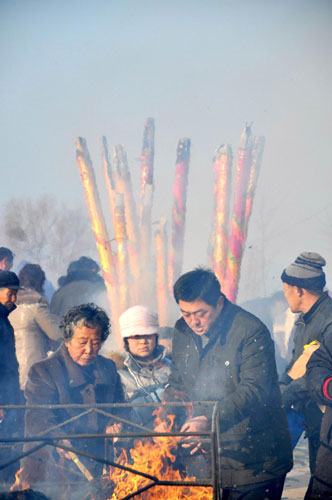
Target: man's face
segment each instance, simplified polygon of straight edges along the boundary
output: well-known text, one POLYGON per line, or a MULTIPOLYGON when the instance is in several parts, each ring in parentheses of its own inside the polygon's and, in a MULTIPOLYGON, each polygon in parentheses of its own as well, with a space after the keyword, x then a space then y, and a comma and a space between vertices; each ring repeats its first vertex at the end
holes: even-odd
POLYGON ((10 271, 13 266, 13 260, 6 257, 0 261, 0 270, 9 271, 10 271))
POLYGON ((85 326, 75 328, 73 337, 68 341, 64 341, 70 355, 74 362, 81 366, 86 366, 92 364, 96 359, 102 344, 101 338, 102 334, 100 327, 90 328, 85 326))
POLYGON ((301 309, 301 296, 299 293, 299 288, 295 286, 292 286, 284 282, 283 285, 285 298, 290 308, 293 313, 297 313, 302 312, 301 309))
POLYGON ((17 292, 19 292, 15 289, 7 288, 0 288, 0 303, 3 305, 10 311, 12 310, 15 304, 17 297, 17 292))
POLYGON ((189 327, 193 330, 195 334, 199 335, 203 335, 207 333, 216 319, 219 315, 222 309, 223 305, 223 297, 220 297, 216 306, 215 307, 208 304, 202 300, 198 300, 191 302, 186 302, 179 299, 179 305, 183 318, 189 327))

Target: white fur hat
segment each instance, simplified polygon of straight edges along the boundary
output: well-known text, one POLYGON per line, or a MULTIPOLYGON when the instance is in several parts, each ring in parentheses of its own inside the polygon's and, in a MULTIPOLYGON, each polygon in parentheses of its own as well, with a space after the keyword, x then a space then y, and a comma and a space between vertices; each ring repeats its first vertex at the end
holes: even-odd
POLYGON ((125 338, 138 335, 149 335, 158 334, 159 332, 158 316, 146 307, 141 305, 137 305, 126 310, 119 318, 120 330, 122 338, 125 338))

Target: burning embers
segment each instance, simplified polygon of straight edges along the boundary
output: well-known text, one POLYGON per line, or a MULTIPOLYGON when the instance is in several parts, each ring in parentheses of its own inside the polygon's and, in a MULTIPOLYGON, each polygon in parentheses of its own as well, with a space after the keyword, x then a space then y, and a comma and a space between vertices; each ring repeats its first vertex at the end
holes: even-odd
MULTIPOLYGON (((179 470, 173 467, 176 459, 176 451, 178 447, 178 438, 170 437, 155 437, 154 440, 136 441, 134 448, 129 451, 130 459, 124 451, 118 460, 119 464, 136 470, 146 475, 136 474, 113 467, 110 473, 110 477, 116 486, 113 494, 110 500, 118 500, 128 498, 132 498, 135 492, 141 492, 139 498, 146 500, 157 500, 161 499, 176 500, 180 499, 201 500, 212 500, 212 489, 207 487, 191 486, 196 477, 186 477, 185 481, 188 481, 188 486, 183 485, 183 478, 179 470), (182 485, 174 485, 166 484, 169 482, 181 482, 182 485)), ((167 431, 169 432, 172 428, 175 416, 169 416, 169 425, 167 431)))
MULTIPOLYGON (((174 436, 160 436, 152 438, 145 438, 141 440, 136 440, 132 449, 127 453, 124 449, 116 462, 124 468, 110 467, 108 475, 87 482, 87 476, 82 474, 82 480, 86 482, 83 496, 85 500, 119 500, 133 498, 139 498, 143 500, 154 500, 165 499, 176 500, 180 499, 201 500, 212 500, 212 487, 199 486, 200 482, 195 487, 196 478, 187 476, 180 472, 176 464, 178 446, 180 437, 174 436)), ((10 491, 26 490, 29 488, 29 484, 21 480, 23 468, 17 470, 15 482, 10 491)), ((72 498, 77 498, 74 486, 67 484, 64 488, 61 498, 68 500, 72 498)), ((164 432, 171 432, 175 416, 168 416, 167 428, 164 432)), ((54 497, 54 491, 51 497, 59 500, 60 496, 54 497)), ((57 490, 57 495, 60 494, 61 484, 57 490)), ((160 422, 157 415, 157 424, 160 422)), ((203 484, 209 484, 208 480, 203 484)), ((48 496, 51 491, 47 491, 48 496)))

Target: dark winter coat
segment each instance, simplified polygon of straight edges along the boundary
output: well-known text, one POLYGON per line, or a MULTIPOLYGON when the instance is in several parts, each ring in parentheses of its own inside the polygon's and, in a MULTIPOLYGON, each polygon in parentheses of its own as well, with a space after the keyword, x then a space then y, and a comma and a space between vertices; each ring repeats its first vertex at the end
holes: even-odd
POLYGON ((102 307, 107 306, 106 289, 103 278, 95 272, 86 270, 79 270, 71 273, 64 278, 62 285, 54 294, 51 301, 50 308, 51 313, 55 314, 61 317, 72 307, 82 304, 93 302, 102 307))
MULTIPOLYGON (((30 370, 25 392, 28 405, 51 404, 49 405, 64 404, 120 403, 124 401, 123 391, 119 375, 112 360, 99 356, 92 366, 83 368, 72 360, 65 345, 65 343, 49 358, 33 365, 30 370)), ((85 410, 69 408, 59 410, 27 409, 25 420, 25 431, 27 436, 35 436, 39 433, 51 428, 83 412, 85 410)), ((104 433, 106 426, 110 424, 110 417, 92 412, 57 429, 46 431, 50 435, 56 435, 88 433, 104 433)), ((24 468, 25 480, 31 484, 47 479, 46 474, 47 459, 44 457, 48 450, 44 448, 24 460, 24 468)), ((96 456, 104 458, 104 439, 82 439, 73 441, 73 447, 91 453, 96 456)), ((80 457, 80 461, 87 462, 86 466, 95 474, 100 474, 102 465, 95 462, 86 461, 85 457, 80 457)), ((107 409, 107 413, 112 413, 113 409, 107 409)))
POLYGON ((306 499, 328 499, 332 498, 332 379, 329 384, 325 382, 332 378, 332 331, 324 339, 319 349, 313 353, 308 363, 306 375, 307 386, 311 396, 318 404, 325 406, 325 412, 323 416, 320 432, 320 445, 317 453, 316 462, 310 487, 306 499))
MULTIPOLYGON (((173 341, 173 358, 170 377, 165 399, 171 401, 178 398, 179 394, 189 401, 217 401, 220 414, 220 438, 222 487, 230 487, 270 480, 284 475, 292 468, 292 459, 290 438, 285 413, 281 406, 281 397, 278 385, 273 343, 269 331, 259 319, 225 299, 224 306, 219 316, 208 332, 210 341, 202 350, 201 339, 187 325, 182 318, 176 323, 173 341)), ((200 407, 194 411, 196 415, 210 415, 200 407)))
POLYGON ((8 319, 8 316, 10 312, 3 304, 0 304, 0 388, 0 405, 19 404, 19 375, 17 358, 16 357, 14 331, 8 319))
POLYGON ((308 393, 306 385, 305 377, 294 380, 286 374, 303 352, 305 345, 315 340, 321 342, 327 334, 332 333, 332 300, 326 291, 316 302, 307 313, 301 315, 295 323, 296 327, 294 335, 294 346, 291 360, 280 380, 283 399, 286 410, 292 407, 297 411, 304 414, 307 436, 313 436, 319 433, 321 418, 321 413, 318 407, 308 393))

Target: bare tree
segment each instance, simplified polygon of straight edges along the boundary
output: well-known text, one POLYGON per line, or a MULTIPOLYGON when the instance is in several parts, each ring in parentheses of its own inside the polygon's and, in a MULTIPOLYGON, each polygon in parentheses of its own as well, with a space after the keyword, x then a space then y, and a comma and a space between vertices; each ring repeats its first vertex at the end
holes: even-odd
POLYGON ((96 249, 88 215, 84 209, 67 207, 64 203, 60 203, 47 194, 37 199, 33 200, 29 198, 24 199, 12 198, 3 206, 2 231, 6 237, 8 246, 16 253, 16 260, 25 260, 39 263, 45 271, 48 278, 55 282, 59 275, 65 272, 69 262, 84 254, 96 258, 96 249))

